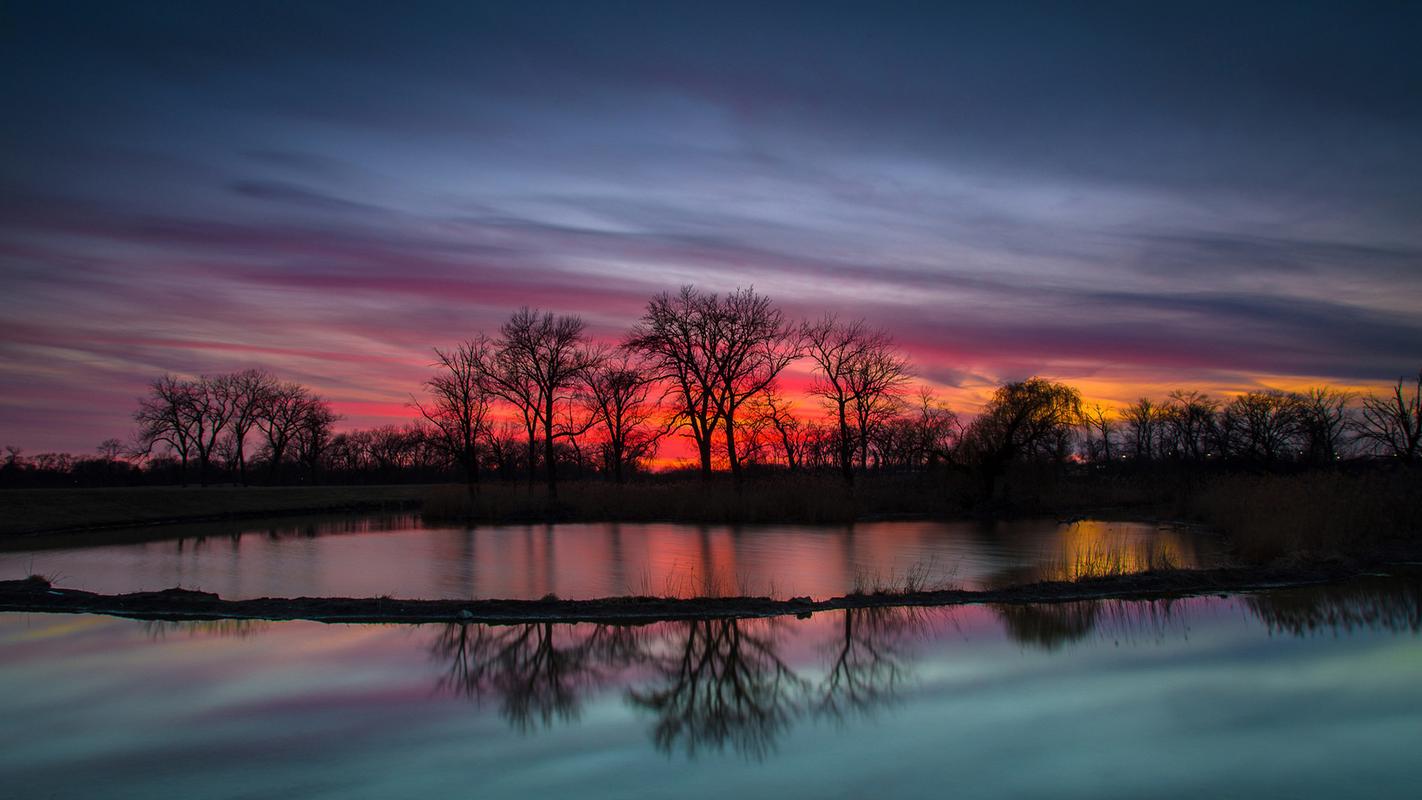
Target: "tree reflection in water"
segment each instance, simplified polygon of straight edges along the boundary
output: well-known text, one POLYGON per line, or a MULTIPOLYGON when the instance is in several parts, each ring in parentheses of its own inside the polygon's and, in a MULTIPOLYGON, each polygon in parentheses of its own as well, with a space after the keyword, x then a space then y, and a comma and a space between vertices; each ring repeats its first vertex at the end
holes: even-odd
POLYGON ((628 689, 628 702, 657 716, 652 736, 658 748, 668 752, 679 748, 692 757, 702 748, 723 749, 728 745, 740 753, 762 759, 797 715, 808 685, 777 653, 779 620, 751 621, 720 619, 679 622, 670 626, 674 632, 666 648, 648 654, 647 660, 658 680, 647 689, 628 689))
POLYGON ((1187 610, 1194 601, 1187 599, 1165 599, 1153 601, 1133 601, 1106 599, 1034 604, 995 604, 991 607, 1001 621, 1008 636, 1019 643, 1051 651, 1094 635, 1120 640, 1135 641, 1148 638, 1160 641, 1172 632, 1188 639, 1188 630, 1182 610, 1187 610))
POLYGON ((1246 605, 1274 632, 1300 636, 1330 632, 1334 634, 1365 630, 1384 630, 1392 632, 1422 632, 1422 582, 1383 577, 1370 577, 1339 585, 1280 590, 1245 596, 1246 605))
POLYGON ((842 612, 841 637, 829 643, 830 666, 818 690, 815 712, 841 720, 850 713, 866 714, 894 699, 896 692, 910 674, 909 644, 925 631, 928 612, 924 609, 907 607, 854 609, 842 612))
POLYGON ((476 701, 497 698, 501 714, 521 732, 578 718, 582 700, 598 689, 636 674, 637 684, 625 689, 625 700, 634 708, 653 716, 652 739, 665 752, 680 751, 691 757, 704 750, 730 750, 757 760, 772 752, 778 737, 803 716, 841 718, 849 712, 863 713, 891 700, 910 672, 905 642, 923 627, 923 609, 882 608, 843 611, 833 639, 821 648, 829 661, 821 679, 801 676, 779 652, 787 625, 783 620, 710 619, 667 622, 646 626, 536 624, 509 626, 450 624, 443 627, 432 645, 432 655, 446 667, 439 686, 476 701))
POLYGON ((578 718, 582 696, 616 678, 620 669, 640 659, 639 631, 633 627, 594 625, 586 633, 578 626, 550 623, 498 626, 456 622, 445 626, 432 644, 432 656, 448 665, 439 686, 479 702, 490 696, 499 698, 501 714, 518 729, 525 732, 560 721, 569 721, 578 718))
MULTIPOLYGON (((598 690, 620 684, 630 706, 653 717, 651 736, 658 749, 694 756, 703 751, 732 751, 752 759, 764 759, 793 725, 804 718, 843 720, 888 705, 912 678, 914 645, 953 622, 954 609, 876 608, 835 612, 826 640, 817 647, 821 662, 798 671, 782 653, 796 623, 782 619, 719 619, 664 622, 638 626, 539 623, 505 626, 453 623, 442 628, 432 647, 432 655, 447 667, 439 685, 473 700, 498 699, 502 715, 518 730, 527 731, 577 719, 583 700, 598 690)), ((1272 631, 1299 635, 1372 629, 1417 632, 1422 629, 1422 584, 1410 579, 1376 579, 1340 585, 1245 595, 1241 603, 1272 631)), ((1011 640, 1052 652, 1093 635, 1131 641, 1188 637, 1192 609, 1213 607, 1214 597, 1150 601, 1100 600, 1028 605, 990 605, 1011 640)))

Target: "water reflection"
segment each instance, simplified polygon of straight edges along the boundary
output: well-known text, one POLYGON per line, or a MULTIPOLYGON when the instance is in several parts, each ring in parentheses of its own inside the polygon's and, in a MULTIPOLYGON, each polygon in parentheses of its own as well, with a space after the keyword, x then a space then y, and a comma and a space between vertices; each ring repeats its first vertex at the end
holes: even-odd
POLYGON ((444 626, 431 647, 431 655, 446 667, 438 687, 478 702, 496 698, 502 716, 523 733, 578 718, 582 696, 610 681, 620 670, 640 660, 640 629, 624 626, 581 626, 549 623, 497 626, 457 623, 444 626))
POLYGON ((1009 637, 1020 643, 1048 651, 1055 651, 1066 645, 1093 637, 1132 642, 1147 640, 1160 641, 1170 636, 1188 637, 1187 620, 1191 609, 1205 601, 1187 598, 1150 601, 1104 600, 1073 601, 1041 604, 991 604, 1009 637))
POLYGON ((478 784, 481 797, 608 796, 766 797, 859 795, 930 796, 948 786, 977 788, 976 796, 1049 797, 1086 772, 1104 777, 1081 796, 1139 797, 1167 785, 1179 796, 1404 796, 1415 778, 1410 737, 1422 716, 1416 671, 1422 585, 1416 576, 1297 591, 1152 602, 1131 601, 859 611, 794 618, 664 622, 642 625, 325 625, 313 622, 148 624, 90 615, 0 614, 0 720, 0 768, 15 796, 318 796, 331 798, 458 795, 478 784))
POLYGON ((220 619, 218 620, 183 621, 147 620, 141 621, 144 630, 150 639, 157 641, 173 636, 182 636, 190 638, 212 637, 231 638, 245 638, 262 633, 275 623, 264 620, 240 619, 220 619))
POLYGON ((579 524, 425 528, 413 516, 301 518, 267 523, 217 523, 103 535, 111 540, 103 545, 75 538, 28 541, 0 554, 0 577, 21 578, 33 572, 57 576, 68 587, 111 593, 182 587, 214 592, 231 599, 271 596, 381 596, 439 598, 539 598, 551 592, 565 598, 591 598, 632 594, 674 596, 745 594, 830 597, 856 590, 897 589, 911 582, 930 588, 949 585, 971 588, 1027 580, 1063 580, 1163 566, 1209 566, 1220 560, 1217 542, 1197 532, 1142 523, 1087 521, 1061 526, 1050 520, 979 522, 897 521, 838 526, 717 526, 669 524, 579 524))
MULTIPOLYGON (((842 722, 892 704, 902 690, 913 684, 918 646, 941 639, 959 626, 959 617, 982 609, 968 608, 875 608, 818 615, 812 625, 786 619, 725 619, 663 622, 640 626, 540 624, 509 626, 451 624, 441 628, 429 651, 443 669, 439 688, 480 703, 493 700, 512 728, 524 732, 577 720, 586 698, 616 688, 626 703, 650 719, 650 737, 659 751, 693 758, 703 751, 730 751, 754 760, 765 759, 794 724, 810 718, 842 722)), ((1108 600, 986 607, 1010 639, 1029 648, 1052 651, 1092 638, 1137 642, 1188 636, 1191 616, 1220 605, 1215 597, 1153 601, 1108 600)), ((1422 584, 1413 579, 1379 578, 1337 586, 1271 592, 1243 597, 1241 604, 1272 631, 1302 636, 1325 631, 1340 633, 1368 630, 1418 633, 1422 628, 1422 584)))
POLYGON ((1382 576, 1374 576, 1339 585, 1280 590, 1248 596, 1244 599, 1252 612, 1274 632, 1300 636, 1323 633, 1346 633, 1358 630, 1381 630, 1416 633, 1422 629, 1422 581, 1404 581, 1382 576))

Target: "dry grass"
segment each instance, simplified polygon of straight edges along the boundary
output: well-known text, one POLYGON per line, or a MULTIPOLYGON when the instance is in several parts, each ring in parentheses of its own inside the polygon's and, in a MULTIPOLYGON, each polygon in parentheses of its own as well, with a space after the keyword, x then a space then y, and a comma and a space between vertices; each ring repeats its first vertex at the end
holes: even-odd
POLYGON ((0 491, 0 536, 90 528, 146 525, 167 522, 347 510, 372 510, 405 506, 415 503, 428 491, 428 486, 319 486, 315 487, 135 487, 84 489, 15 489, 0 491))
POLYGON ((1367 556, 1399 549, 1414 551, 1422 540, 1422 473, 1398 471, 1360 475, 1319 473, 1289 476, 1238 476, 1212 481, 1185 502, 1189 513, 1226 533, 1231 539, 1239 557, 1247 563, 1367 556))
POLYGON ((1060 576, 1056 579, 1077 581, 1098 578, 1157 572, 1173 571, 1180 568, 1179 560, 1166 543, 1155 538, 1142 543, 1097 543, 1086 549, 1079 549, 1063 554, 1059 561, 1045 569, 1046 574, 1060 576))
POLYGON ((755 523, 792 522, 808 524, 842 523, 872 517, 902 515, 925 516, 947 515, 953 508, 940 480, 927 476, 878 476, 860 480, 851 492, 840 478, 827 475, 779 475, 750 480, 739 489, 727 480, 628 483, 621 485, 597 481, 561 483, 557 501, 550 500, 541 486, 530 489, 524 485, 496 484, 482 486, 472 500, 463 486, 433 487, 426 496, 422 514, 431 521, 507 522, 512 521, 668 521, 718 523, 755 523))

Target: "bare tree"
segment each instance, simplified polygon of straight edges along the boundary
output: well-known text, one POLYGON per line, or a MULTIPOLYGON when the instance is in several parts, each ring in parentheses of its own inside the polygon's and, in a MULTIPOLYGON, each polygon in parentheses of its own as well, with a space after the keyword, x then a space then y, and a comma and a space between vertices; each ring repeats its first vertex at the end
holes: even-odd
POLYGON ((303 405, 302 411, 292 439, 298 458, 306 467, 309 481, 314 485, 318 482, 320 466, 331 440, 334 423, 341 417, 333 412, 328 402, 319 396, 311 395, 303 405))
POLYGON ((939 401, 929 387, 920 387, 918 415, 914 423, 916 434, 915 447, 922 464, 930 468, 947 459, 962 436, 962 425, 957 415, 945 404, 939 401))
POLYGON ((1146 462, 1154 460, 1163 417, 1162 408, 1149 398, 1143 397, 1128 405, 1120 411, 1126 434, 1126 442, 1138 462, 1146 462))
POLYGON ((151 455, 155 447, 166 446, 178 455, 180 483, 186 485, 189 458, 194 449, 196 437, 193 392, 191 383, 170 375, 165 375, 150 384, 148 395, 139 399, 139 407, 134 416, 139 428, 136 438, 135 453, 142 456, 151 455))
POLYGON ((716 323, 715 295, 707 295, 685 285, 675 296, 664 292, 651 299, 644 314, 628 335, 625 346, 644 355, 655 371, 655 375, 667 387, 662 399, 672 401, 673 416, 668 431, 686 428, 697 447, 702 478, 710 479, 712 467, 712 442, 720 420, 721 399, 716 357, 721 329, 716 323))
POLYGON ((868 470, 868 446, 872 429, 897 411, 902 402, 901 393, 910 378, 907 358, 892 351, 892 341, 886 333, 881 333, 863 355, 848 375, 857 427, 860 470, 868 470))
POLYGON ((1242 437, 1241 446, 1244 454, 1267 467, 1273 465, 1288 452, 1289 446, 1294 443, 1298 428, 1299 410, 1294 398, 1287 394, 1276 390, 1247 392, 1233 399, 1226 409, 1226 414, 1234 418, 1242 437))
POLYGON ((734 291, 719 300, 714 294, 709 297, 710 316, 711 366, 718 389, 713 395, 722 424, 729 464, 734 479, 738 484, 742 479, 741 461, 736 444, 737 413, 745 403, 763 393, 783 370, 802 354, 798 332, 768 298, 748 288, 734 291))
POLYGON ((577 428, 566 424, 572 415, 565 411, 573 399, 582 373, 592 365, 593 355, 585 345, 585 323, 577 316, 557 316, 525 307, 514 314, 501 328, 501 336, 497 343, 498 357, 504 368, 495 373, 529 390, 538 403, 533 407, 535 421, 542 427, 547 488, 550 496, 556 497, 557 491, 555 443, 557 439, 574 437, 586 431, 594 423, 587 421, 577 428))
POLYGON ((1088 456, 1094 459, 1099 458, 1106 463, 1110 463, 1112 456, 1111 447, 1112 439, 1116 426, 1116 421, 1109 411, 1098 403, 1089 410, 1084 412, 1083 417, 1086 423, 1088 456), (1099 435, 1099 448, 1091 438, 1093 434, 1099 435))
POLYGON ((312 401, 310 393, 298 383, 286 382, 273 386, 263 399, 260 411, 256 418, 256 424, 265 439, 269 464, 269 480, 276 480, 283 461, 312 401))
POLYGON ((780 450, 785 458, 787 467, 792 472, 797 471, 801 464, 805 434, 804 427, 800 420, 794 416, 791 403, 780 395, 773 384, 766 390, 763 400, 763 410, 764 418, 775 432, 780 450))
POLYGON ((496 343, 492 359, 483 371, 487 391, 503 400, 513 408, 519 419, 526 445, 525 456, 529 489, 537 482, 537 443, 542 400, 538 383, 528 368, 522 352, 496 343))
POLYGON ((810 389, 811 394, 822 398, 832 411, 838 424, 839 466, 846 482, 853 483, 854 451, 858 446, 862 468, 867 460, 868 428, 877 413, 890 405, 908 378, 907 361, 894 353, 892 339, 883 330, 871 328, 862 320, 844 323, 831 314, 814 323, 807 323, 801 327, 807 354, 816 367, 815 380, 810 389))
POLYGON ((1353 395, 1323 387, 1315 387, 1294 395, 1294 403, 1296 407, 1298 430, 1306 457, 1315 464, 1322 465, 1333 464, 1342 457, 1341 449, 1344 443, 1344 435, 1351 427, 1347 406, 1353 395))
POLYGON ((618 348, 614 353, 597 353, 591 367, 584 372, 582 394, 584 402, 592 411, 603 431, 606 462, 615 481, 620 484, 625 480, 624 467, 646 457, 655 447, 660 435, 651 423, 657 413, 656 404, 650 399, 656 383, 654 374, 630 349, 618 348))
POLYGON ((233 459, 237 466, 239 480, 243 485, 247 484, 245 444, 248 436, 267 404, 271 393, 278 387, 278 381, 268 372, 261 369, 248 369, 227 377, 227 388, 232 406, 232 412, 229 424, 233 459))
POLYGON ((422 417, 432 425, 439 441, 447 452, 465 471, 467 491, 472 499, 476 491, 479 467, 479 442, 486 432, 488 419, 492 406, 492 398, 488 390, 490 382, 484 371, 492 362, 492 344, 483 336, 462 343, 452 350, 434 349, 436 374, 426 381, 425 387, 431 398, 427 404, 412 398, 412 402, 422 417))
POLYGON ((1370 395, 1364 399, 1357 424, 1358 437, 1371 444, 1376 451, 1400 459, 1403 463, 1412 464, 1422 458, 1422 371, 1419 371, 1415 384, 1410 387, 1405 386, 1405 380, 1400 377, 1390 394, 1382 396, 1370 395))
POLYGON ((1165 431, 1164 439, 1177 458, 1197 462, 1205 458, 1208 453, 1219 404, 1204 394, 1194 391, 1176 390, 1171 392, 1160 417, 1165 431))

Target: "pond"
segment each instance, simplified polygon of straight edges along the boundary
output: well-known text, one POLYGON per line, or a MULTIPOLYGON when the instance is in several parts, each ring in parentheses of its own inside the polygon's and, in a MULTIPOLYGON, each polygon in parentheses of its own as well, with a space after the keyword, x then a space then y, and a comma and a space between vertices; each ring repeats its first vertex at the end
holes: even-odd
POLYGON ((551 593, 569 600, 645 593, 666 596, 753 595, 832 597, 857 589, 898 588, 911 580, 923 586, 972 588, 1037 579, 1071 579, 1082 575, 1139 571, 1151 566, 1205 567, 1219 560, 1220 546, 1213 537, 1185 529, 1140 522, 1081 521, 1067 525, 1048 520, 977 522, 903 521, 862 523, 849 526, 618 524, 500 525, 474 528, 423 526, 416 515, 385 517, 298 518, 268 523, 203 524, 102 534, 104 545, 73 537, 8 542, 0 556, 0 580, 42 573, 64 587, 111 593, 180 587, 213 592, 230 599, 276 596, 384 596, 432 599, 537 599, 551 593))
POLYGON ((672 622, 630 627, 555 624, 383 626, 291 622, 151 623, 95 616, 0 614, 0 780, 12 797, 159 798, 617 797, 748 798, 827 797, 1411 797, 1422 774, 1415 750, 1422 723, 1422 585, 1414 578, 1376 578, 1336 587, 1160 602, 1095 601, 1054 605, 839 612, 804 618, 672 622))

